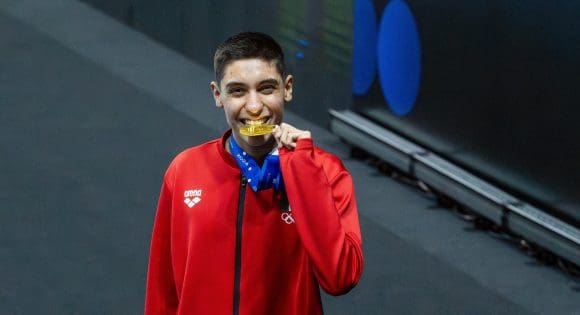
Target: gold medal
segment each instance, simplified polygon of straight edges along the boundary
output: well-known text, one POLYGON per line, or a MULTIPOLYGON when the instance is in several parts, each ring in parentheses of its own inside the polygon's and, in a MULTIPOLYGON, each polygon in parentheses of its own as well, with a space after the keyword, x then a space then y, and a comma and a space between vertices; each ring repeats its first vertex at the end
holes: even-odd
POLYGON ((247 125, 240 128, 240 132, 242 135, 251 136, 257 136, 264 135, 270 133, 272 133, 275 127, 275 125, 263 124, 249 124, 251 125, 247 125))

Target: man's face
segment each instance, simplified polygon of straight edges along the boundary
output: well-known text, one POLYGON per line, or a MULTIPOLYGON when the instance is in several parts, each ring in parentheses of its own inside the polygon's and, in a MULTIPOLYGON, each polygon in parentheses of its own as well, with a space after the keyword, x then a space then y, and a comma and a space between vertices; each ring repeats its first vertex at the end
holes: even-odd
POLYGON ((218 87, 216 82, 211 82, 211 88, 217 107, 223 107, 227 122, 232 129, 232 133, 237 143, 246 151, 258 150, 273 146, 275 142, 271 134, 250 137, 239 134, 240 127, 246 125, 251 121, 258 121, 264 124, 280 124, 283 118, 284 104, 292 99, 292 89, 293 79, 290 75, 283 79, 274 62, 254 58, 234 61, 226 66, 223 77, 218 87))

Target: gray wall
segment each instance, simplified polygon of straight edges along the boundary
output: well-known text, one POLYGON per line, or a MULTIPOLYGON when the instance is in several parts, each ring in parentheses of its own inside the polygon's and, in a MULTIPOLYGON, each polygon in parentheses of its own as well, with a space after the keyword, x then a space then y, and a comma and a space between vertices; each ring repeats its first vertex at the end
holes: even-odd
POLYGON ((212 68, 212 58, 215 47, 227 37, 241 31, 252 30, 265 32, 275 37, 285 49, 288 69, 295 77, 294 101, 288 106, 296 113, 309 120, 325 125, 328 120, 328 108, 342 109, 349 107, 351 100, 351 81, 352 0, 328 1, 287 0, 273 1, 256 0, 250 1, 168 0, 164 1, 156 0, 82 0, 189 57, 195 61, 212 68))
MULTIPOLYGON (((516 1, 445 1, 407 0, 418 27, 421 46, 421 78, 419 94, 412 111, 404 116, 397 116, 391 112, 378 83, 378 76, 369 92, 356 98, 354 107, 360 112, 375 119, 522 197, 580 227, 580 197, 578 193, 580 152, 578 123, 580 94, 580 58, 580 4, 570 1, 526 1, 525 5, 516 1)), ((373 3, 377 18, 381 16, 386 5, 394 1, 378 0, 373 3)))

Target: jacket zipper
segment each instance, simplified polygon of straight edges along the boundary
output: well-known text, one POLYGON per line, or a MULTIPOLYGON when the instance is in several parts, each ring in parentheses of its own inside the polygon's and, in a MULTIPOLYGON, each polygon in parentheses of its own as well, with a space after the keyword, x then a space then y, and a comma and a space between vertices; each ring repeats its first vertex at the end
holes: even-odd
POLYGON ((238 207, 236 226, 235 258, 234 290, 233 295, 233 315, 239 315, 240 293, 241 261, 242 247, 242 225, 244 212, 244 208, 246 187, 247 180, 243 175, 241 178, 239 194, 238 207))

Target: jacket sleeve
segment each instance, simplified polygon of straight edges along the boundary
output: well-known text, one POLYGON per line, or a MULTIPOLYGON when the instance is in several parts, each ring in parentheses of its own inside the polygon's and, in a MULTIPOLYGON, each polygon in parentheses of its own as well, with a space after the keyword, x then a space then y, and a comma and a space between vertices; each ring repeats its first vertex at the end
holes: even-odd
POLYGON ((151 240, 150 253, 147 278, 145 305, 145 315, 176 314, 178 305, 178 301, 173 273, 170 242, 171 234, 172 192, 165 179, 161 189, 151 240))
POLYGON ((350 175, 338 158, 328 154, 317 153, 311 139, 300 139, 293 151, 282 149, 280 153, 280 160, 281 168, 290 206, 300 238, 313 264, 314 272, 322 288, 329 294, 336 295, 347 293, 357 284, 361 276, 363 268, 362 242, 353 183, 350 175))

